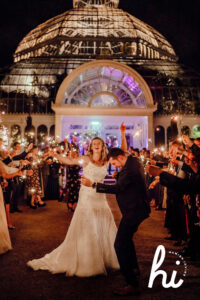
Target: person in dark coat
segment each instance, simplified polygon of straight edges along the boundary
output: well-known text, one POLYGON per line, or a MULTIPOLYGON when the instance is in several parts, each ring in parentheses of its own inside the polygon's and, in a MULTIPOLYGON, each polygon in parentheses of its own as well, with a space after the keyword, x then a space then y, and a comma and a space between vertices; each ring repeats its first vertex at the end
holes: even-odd
MULTIPOLYGON (((200 175, 198 174, 194 177, 183 179, 168 173, 164 171, 160 168, 155 166, 148 166, 145 170, 154 176, 160 176, 160 182, 162 185, 167 187, 173 190, 177 191, 183 195, 194 194, 199 194, 200 192, 200 175)), ((197 261, 200 257, 200 251, 199 240, 200 234, 199 225, 195 226, 195 222, 197 217, 197 213, 196 212, 196 217, 194 212, 193 211, 193 216, 191 221, 189 217, 190 233, 190 239, 188 243, 188 247, 186 251, 193 260, 197 259, 197 261)), ((180 254, 184 254, 184 251, 183 253, 180 254)))
POLYGON ((99 183, 94 183, 82 176, 82 184, 96 189, 97 193, 103 193, 116 194, 117 201, 122 214, 122 219, 119 226, 115 242, 115 248, 118 259, 120 265, 120 269, 126 280, 127 284, 128 285, 113 292, 118 295, 126 295, 137 294, 139 293, 137 276, 139 273, 139 269, 134 244, 132 239, 134 234, 138 229, 138 227, 143 220, 149 217, 150 209, 147 197, 144 170, 142 165, 138 158, 131 156, 127 156, 123 150, 118 148, 112 148, 109 153, 109 161, 113 166, 115 168, 119 168, 121 169, 117 177, 116 185, 107 185, 99 183))
MULTIPOLYGON (((20 196, 22 193, 22 183, 20 182, 18 177, 14 177, 8 181, 8 187, 10 200, 10 211, 11 213, 18 212, 22 212, 22 210, 18 208, 18 204, 20 196)), ((20 161, 25 160, 25 158, 29 152, 30 152, 33 147, 33 145, 32 143, 28 146, 26 150, 19 154, 16 153, 20 152, 20 148, 21 149, 20 143, 16 142, 13 146, 14 146, 14 150, 9 156, 9 152, 7 155, 7 157, 4 157, 3 162, 3 163, 7 165, 13 162, 18 162, 18 166, 19 168, 20 161)))
POLYGON ((47 199, 50 200, 59 200, 60 195, 59 188, 59 171, 60 165, 57 161, 53 161, 53 159, 51 164, 49 164, 49 174, 47 184, 47 199))

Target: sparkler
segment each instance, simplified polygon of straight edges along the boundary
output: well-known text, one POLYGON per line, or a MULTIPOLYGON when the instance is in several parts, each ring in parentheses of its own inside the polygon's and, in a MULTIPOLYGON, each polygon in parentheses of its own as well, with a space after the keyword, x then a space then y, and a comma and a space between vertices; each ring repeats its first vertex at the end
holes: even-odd
POLYGON ((31 193, 35 193, 36 191, 36 189, 32 188, 28 191, 31 193))
POLYGON ((85 160, 81 159, 77 162, 81 165, 83 165, 84 161, 85 160))
POLYGON ((165 150, 164 146, 163 145, 160 149, 160 151, 164 152, 165 150))
POLYGON ((140 155, 141 160, 144 162, 144 155, 140 155))
POLYGON ((38 151, 38 155, 41 156, 43 155, 43 152, 42 151, 38 151))

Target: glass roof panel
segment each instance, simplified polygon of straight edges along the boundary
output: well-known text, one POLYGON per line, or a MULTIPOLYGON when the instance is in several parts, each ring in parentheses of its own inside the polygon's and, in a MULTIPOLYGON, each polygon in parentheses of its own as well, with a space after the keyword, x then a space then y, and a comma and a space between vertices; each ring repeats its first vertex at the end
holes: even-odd
POLYGON ((87 5, 88 6, 104 6, 115 7, 117 8, 119 4, 119 0, 73 0, 73 7, 82 7, 87 5))
POLYGON ((91 106, 94 107, 102 107, 117 106, 118 104, 115 98, 110 95, 104 94, 97 96, 92 102, 91 106))
MULTIPOLYGON (((169 43, 158 31, 131 15, 118 8, 118 0, 102 0, 82 1, 76 1, 75 8, 57 16, 43 23, 38 26, 25 36, 18 46, 14 55, 16 61, 31 57, 64 55, 90 55, 91 53, 94 55, 120 55, 124 54, 123 43, 130 42, 135 42, 138 47, 139 41, 143 44, 147 42, 151 50, 161 54, 155 58, 176 60, 177 58, 173 49, 169 43), (84 48, 83 44, 86 38, 93 43, 87 47, 88 51, 81 51, 81 47, 84 48), (80 7, 80 3, 88 4, 80 7), (97 44, 94 38, 100 42, 97 44), (124 41, 119 39, 126 39, 124 41), (94 3, 96 3, 94 8, 94 3)), ((130 56, 136 56, 138 52, 133 50, 128 52, 130 56)), ((147 58, 143 52, 139 56, 147 58)))

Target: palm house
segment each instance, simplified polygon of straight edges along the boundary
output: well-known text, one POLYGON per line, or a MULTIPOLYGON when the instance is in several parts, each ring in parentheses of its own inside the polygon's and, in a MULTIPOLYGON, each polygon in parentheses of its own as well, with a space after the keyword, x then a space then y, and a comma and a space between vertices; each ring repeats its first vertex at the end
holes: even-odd
POLYGON ((178 63, 178 59, 172 46, 160 32, 119 8, 119 0, 73 0, 73 8, 39 25, 25 36, 19 44, 14 54, 14 63, 0 71, 0 108, 2 123, 10 132, 12 141, 19 140, 31 134, 31 138, 38 143, 44 142, 44 138, 55 136, 62 141, 66 136, 75 135, 84 140, 97 134, 103 138, 120 139, 119 127, 123 120, 127 126, 127 136, 128 142, 131 146, 140 148, 167 145, 171 135, 171 118, 176 117, 179 133, 184 132, 195 137, 200 137, 200 75, 184 66, 178 63))

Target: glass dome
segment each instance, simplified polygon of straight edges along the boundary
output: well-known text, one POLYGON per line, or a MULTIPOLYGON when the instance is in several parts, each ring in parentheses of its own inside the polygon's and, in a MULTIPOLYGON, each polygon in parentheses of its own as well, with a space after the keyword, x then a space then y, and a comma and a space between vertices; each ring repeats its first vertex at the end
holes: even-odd
POLYGON ((73 0, 73 7, 80 7, 92 5, 93 6, 98 6, 103 5, 111 7, 113 7, 117 8, 119 4, 119 0, 73 0))
POLYGON ((47 21, 38 26, 25 36, 23 40, 19 43, 14 55, 15 62, 25 59, 36 57, 72 57, 103 58, 127 57, 141 59, 150 59, 176 61, 177 57, 171 45, 158 31, 126 12, 117 8, 119 1, 113 0, 108 1, 104 0, 91 0, 93 1, 74 0, 74 8, 47 21))
MULTIPOLYGON (((199 88, 200 84, 199 74, 177 63, 177 57, 171 45, 158 31, 126 12, 118 8, 119 0, 73 0, 73 8, 39 25, 25 36, 19 44, 14 54, 14 64, 0 71, 0 109, 7 113, 47 113, 52 112, 50 102, 54 102, 59 88, 64 79, 79 66, 92 60, 99 59, 115 60, 132 68, 140 74, 150 87, 155 103, 158 103, 158 114, 196 113, 200 114, 199 88)), ((84 83, 78 78, 81 88, 71 91, 67 89, 63 103, 67 105, 111 106, 127 105, 145 107, 145 102, 142 94, 138 97, 127 93, 125 86, 119 79, 120 89, 117 94, 115 87, 116 79, 114 75, 110 76, 111 85, 109 85, 105 73, 98 75, 100 70, 92 69, 96 79, 103 83, 103 93, 99 93, 99 87, 96 83, 92 96, 88 95, 89 74, 84 73, 84 83), (83 98, 87 96, 94 100, 90 104, 83 98), (135 97, 139 101, 134 103, 135 97)))

